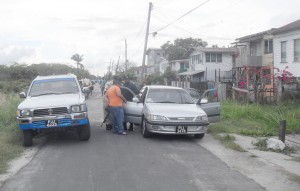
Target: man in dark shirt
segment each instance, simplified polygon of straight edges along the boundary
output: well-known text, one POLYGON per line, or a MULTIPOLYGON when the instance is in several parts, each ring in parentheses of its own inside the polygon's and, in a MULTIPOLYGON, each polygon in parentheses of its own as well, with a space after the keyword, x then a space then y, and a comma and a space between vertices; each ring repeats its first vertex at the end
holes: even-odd
MULTIPOLYGON (((126 77, 123 85, 124 86, 128 88, 129 88, 136 96, 139 92, 135 84, 130 81, 128 77, 126 77)), ((132 101, 133 96, 131 92, 124 90, 123 91, 121 90, 123 95, 127 101, 132 101)), ((129 127, 128 131, 133 131, 133 123, 130 123, 130 127, 129 127)), ((127 130, 127 122, 123 122, 124 130, 127 130)))

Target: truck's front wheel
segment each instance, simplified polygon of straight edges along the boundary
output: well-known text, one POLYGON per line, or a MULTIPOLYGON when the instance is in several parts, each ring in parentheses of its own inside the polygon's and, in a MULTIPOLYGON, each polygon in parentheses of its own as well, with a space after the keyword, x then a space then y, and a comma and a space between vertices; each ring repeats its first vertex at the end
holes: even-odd
POLYGON ((83 141, 85 141, 89 140, 90 136, 90 124, 86 124, 86 125, 81 126, 79 130, 79 139, 83 141))
POLYGON ((32 143, 33 134, 31 130, 24 130, 23 133, 23 145, 27 147, 32 146, 33 142, 32 143))

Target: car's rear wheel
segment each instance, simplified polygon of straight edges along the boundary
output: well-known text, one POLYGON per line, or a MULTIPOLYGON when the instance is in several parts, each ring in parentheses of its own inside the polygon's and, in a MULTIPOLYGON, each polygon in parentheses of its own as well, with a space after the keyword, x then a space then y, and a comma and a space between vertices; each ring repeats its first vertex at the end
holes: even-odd
POLYGON ((142 134, 144 138, 150 138, 152 135, 152 133, 147 130, 147 123, 145 119, 143 117, 142 126, 142 134))
POLYGON ((27 147, 32 146, 33 142, 32 140, 33 136, 33 132, 30 130, 24 130, 23 133, 23 145, 27 147))
POLYGON ((201 139, 203 138, 205 134, 203 133, 201 134, 197 134, 193 135, 196 137, 194 138, 201 139))
POLYGON ((83 141, 85 141, 89 140, 90 136, 90 124, 86 124, 86 125, 81 126, 79 130, 79 139, 83 141))

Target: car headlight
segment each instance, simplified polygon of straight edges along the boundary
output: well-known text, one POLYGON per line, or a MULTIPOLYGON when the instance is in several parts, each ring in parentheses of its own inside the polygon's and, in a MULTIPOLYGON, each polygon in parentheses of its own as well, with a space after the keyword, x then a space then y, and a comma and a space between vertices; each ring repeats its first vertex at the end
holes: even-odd
POLYGON ((147 118, 148 121, 165 121, 168 119, 166 117, 159 115, 148 114, 146 118, 147 118))
POLYGON ((74 113, 84 112, 87 111, 87 107, 83 104, 79 105, 77 105, 71 106, 71 111, 74 113))
POLYGON ((202 121, 207 122, 208 121, 208 117, 206 116, 199 116, 195 118, 195 121, 202 121))
POLYGON ((30 110, 18 110, 18 115, 21 116, 30 116, 30 110))

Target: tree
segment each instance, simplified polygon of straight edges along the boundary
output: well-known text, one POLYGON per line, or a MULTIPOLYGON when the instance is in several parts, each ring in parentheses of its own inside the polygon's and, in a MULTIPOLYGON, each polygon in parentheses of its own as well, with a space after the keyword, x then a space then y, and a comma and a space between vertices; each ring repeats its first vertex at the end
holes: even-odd
POLYGON ((175 40, 173 44, 169 41, 168 41, 160 47, 165 51, 169 61, 172 60, 188 59, 191 48, 202 47, 206 47, 208 43, 199 38, 193 38, 189 37, 191 38, 186 38, 184 39, 180 38, 175 40))
POLYGON ((167 67, 163 75, 163 77, 167 79, 167 85, 171 85, 171 81, 176 81, 177 77, 176 72, 171 70, 171 68, 169 67, 167 67))
POLYGON ((83 55, 75 54, 70 58, 76 62, 77 68, 85 69, 84 68, 84 67, 81 63, 83 60, 83 55))

